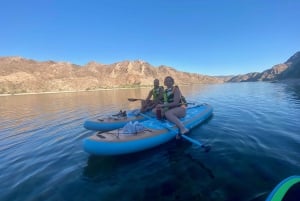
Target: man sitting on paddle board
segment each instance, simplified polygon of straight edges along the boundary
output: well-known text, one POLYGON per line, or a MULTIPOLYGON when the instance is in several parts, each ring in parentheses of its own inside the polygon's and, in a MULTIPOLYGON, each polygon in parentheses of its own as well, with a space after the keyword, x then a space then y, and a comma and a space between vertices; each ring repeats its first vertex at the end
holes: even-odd
POLYGON ((164 94, 164 90, 163 86, 159 86, 159 81, 160 80, 156 79, 154 81, 154 88, 151 90, 150 90, 148 95, 146 99, 147 100, 142 100, 141 104, 141 108, 140 110, 142 113, 153 109, 157 104, 159 104, 163 103, 164 99, 163 94, 164 94), (152 97, 152 101, 151 99, 152 97))

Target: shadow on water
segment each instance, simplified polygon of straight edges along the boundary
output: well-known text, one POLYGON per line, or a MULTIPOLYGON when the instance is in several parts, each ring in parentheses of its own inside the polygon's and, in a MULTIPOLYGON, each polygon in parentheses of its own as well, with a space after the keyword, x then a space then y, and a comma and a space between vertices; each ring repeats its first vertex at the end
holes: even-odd
POLYGON ((204 163, 198 159, 194 158, 191 154, 186 154, 186 158, 187 157, 194 163, 198 165, 204 170, 211 179, 214 179, 215 177, 212 171, 212 170, 207 167, 206 167, 204 163))
POLYGON ((191 143, 183 140, 174 140, 152 149, 137 153, 118 156, 109 156, 105 157, 97 156, 89 156, 87 163, 83 170, 83 174, 84 180, 88 182, 114 186, 119 185, 122 190, 118 189, 116 194, 120 193, 119 191, 126 189, 126 194, 124 200, 132 200, 136 194, 140 194, 140 199, 145 201, 156 200, 205 200, 204 192, 198 191, 205 188, 203 180, 213 180, 215 177, 211 169, 205 165, 201 158, 194 157, 191 153, 191 143), (130 185, 138 181, 138 185, 130 185), (128 183, 124 187, 124 183, 128 183))
POLYGON ((159 174, 162 179, 156 182, 151 185, 146 186, 143 200, 149 201, 154 200, 205 200, 206 195, 201 189, 205 189, 203 180, 210 180, 214 179, 214 175, 211 169, 204 164, 200 158, 194 158, 190 152, 191 144, 183 140, 178 140, 173 148, 168 149, 166 156, 166 160, 169 166, 159 172, 159 174))
POLYGON ((155 160, 155 155, 163 154, 164 150, 166 150, 171 147, 173 143, 174 145, 174 141, 170 142, 154 148, 140 152, 129 154, 114 156, 100 156, 90 155, 84 168, 83 175, 85 178, 93 180, 97 180, 97 176, 102 175, 107 175, 112 174, 120 169, 124 169, 125 168, 131 164, 143 163, 145 159, 152 160, 150 159, 155 160))

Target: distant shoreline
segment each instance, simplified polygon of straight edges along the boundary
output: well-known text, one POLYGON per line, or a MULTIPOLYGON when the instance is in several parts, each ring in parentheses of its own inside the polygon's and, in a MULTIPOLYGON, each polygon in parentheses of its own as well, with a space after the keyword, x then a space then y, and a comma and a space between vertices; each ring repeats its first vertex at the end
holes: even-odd
MULTIPOLYGON (((91 90, 86 90, 62 91, 38 92, 22 93, 4 94, 0 94, 0 97, 5 96, 13 96, 30 95, 35 95, 50 94, 67 93, 85 92, 101 91, 110 90, 119 90, 119 89, 123 90, 141 88, 150 88, 153 86, 142 86, 140 87, 126 87, 106 88, 102 88, 91 90)), ((275 83, 283 83, 288 84, 299 85, 300 87, 300 78, 289 78, 291 79, 287 79, 275 81, 275 83)), ((267 82, 266 80, 265 82, 267 82)))
POLYGON ((31 95, 48 94, 66 93, 87 92, 99 91, 112 90, 117 90, 121 89, 122 90, 133 89, 150 88, 154 86, 148 85, 150 86, 145 85, 144 86, 140 86, 138 87, 134 86, 130 87, 124 87, 106 88, 101 88, 89 90, 82 90, 60 91, 41 92, 37 92, 19 93, 12 93, 0 94, 0 98, 2 96, 14 96, 27 95, 31 95))
MULTIPOLYGON (((6 94, 0 94, 0 98, 2 96, 13 96, 30 95, 35 95, 50 94, 67 93, 85 92, 101 91, 112 90, 119 90, 119 89, 123 90, 132 89, 136 89, 132 87, 130 88, 131 87, 126 88, 128 87, 121 87, 119 88, 107 88, 106 90, 106 88, 90 90, 82 90, 66 91, 58 91, 42 92, 36 92, 22 93, 6 94)), ((140 88, 150 88, 151 86, 148 87, 146 86, 142 87, 137 87, 140 88)))

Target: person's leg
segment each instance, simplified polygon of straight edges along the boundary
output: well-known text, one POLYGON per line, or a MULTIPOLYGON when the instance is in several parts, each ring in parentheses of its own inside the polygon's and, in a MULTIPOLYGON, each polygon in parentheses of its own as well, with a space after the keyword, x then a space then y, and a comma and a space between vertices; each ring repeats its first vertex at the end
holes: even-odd
POLYGON ((153 109, 153 107, 154 109, 156 105, 155 105, 153 101, 149 102, 147 105, 147 109, 146 110, 148 111, 153 109))
POLYGON ((142 113, 146 111, 146 107, 147 105, 145 100, 142 100, 141 103, 141 107, 140 112, 142 112, 142 113))
POLYGON ((165 116, 167 119, 168 120, 176 125, 179 129, 181 134, 184 134, 188 132, 189 130, 186 128, 185 128, 183 124, 183 123, 178 119, 184 117, 186 114, 186 109, 182 107, 175 107, 177 108, 173 108, 165 112, 165 116))
POLYGON ((152 100, 147 100, 149 101, 142 100, 141 103, 141 109, 140 110, 143 114, 143 112, 147 112, 147 111, 152 109, 154 104, 152 100))

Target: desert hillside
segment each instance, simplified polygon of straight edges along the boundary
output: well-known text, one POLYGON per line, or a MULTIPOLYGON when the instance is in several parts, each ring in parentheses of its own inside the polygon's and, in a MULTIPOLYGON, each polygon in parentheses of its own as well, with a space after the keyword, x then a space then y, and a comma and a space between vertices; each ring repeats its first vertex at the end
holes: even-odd
POLYGON ((164 77, 169 75, 174 77, 177 85, 208 83, 222 83, 225 79, 220 78, 191 73, 177 71, 176 69, 166 66, 161 66, 155 67, 144 61, 124 61, 112 64, 106 65, 94 62, 90 62, 83 66, 76 65, 66 62, 60 62, 50 61, 40 62, 20 57, 0 57, 0 94, 29 93, 54 92, 61 91, 73 91, 92 90, 104 88, 129 87, 133 87, 148 86, 153 84, 153 81, 156 77, 162 81, 164 77))
POLYGON ((235 76, 230 79, 229 82, 235 82, 266 81, 276 81, 280 80, 289 79, 300 78, 300 52, 297 52, 292 56, 285 62, 281 64, 274 65, 273 67, 262 72, 254 72, 242 75, 235 76))

